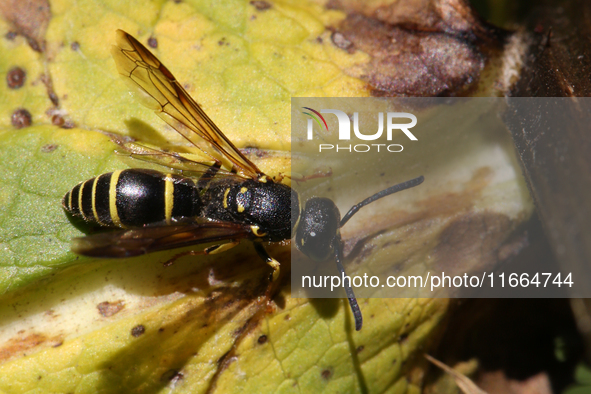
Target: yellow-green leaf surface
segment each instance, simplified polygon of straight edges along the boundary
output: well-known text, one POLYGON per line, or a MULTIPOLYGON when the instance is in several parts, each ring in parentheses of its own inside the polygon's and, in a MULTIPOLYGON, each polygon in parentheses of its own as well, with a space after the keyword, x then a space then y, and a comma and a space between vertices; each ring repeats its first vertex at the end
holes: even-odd
MULTIPOLYGON (((124 29, 145 44, 153 37, 151 48, 237 147, 256 147, 251 157, 269 175, 290 172, 290 99, 297 96, 368 96, 371 90, 367 83, 344 73, 369 61, 364 51, 345 51, 332 43, 329 27, 344 19, 346 13, 303 1, 141 1, 57 0, 50 3, 51 14, 43 52, 35 52, 10 21, 0 19, 0 353, 0 393, 253 392, 363 392, 418 393, 427 367, 422 355, 436 339, 449 302, 441 299, 379 299, 359 300, 366 322, 361 332, 355 332, 347 302, 340 300, 291 299, 289 286, 290 248, 280 245, 268 249, 282 264, 283 277, 270 303, 266 297, 269 269, 246 243, 226 253, 213 256, 185 256, 169 267, 162 266, 179 250, 124 260, 103 260, 77 257, 69 251, 69 239, 85 234, 61 209, 61 196, 78 183, 107 171, 129 167, 129 160, 118 154, 106 133, 129 135, 158 145, 181 144, 180 138, 149 110, 138 104, 119 77, 109 53, 116 29, 124 29), (6 77, 16 65, 26 71, 26 82, 18 89, 7 87, 6 77), (18 129, 12 125, 12 114, 23 107, 31 113, 32 126, 18 129)), ((521 186, 514 173, 509 173, 508 188, 514 192, 512 227, 526 219, 532 207, 516 192, 521 186)), ((433 215, 447 215, 426 238, 431 249, 455 213, 454 208, 433 215)))

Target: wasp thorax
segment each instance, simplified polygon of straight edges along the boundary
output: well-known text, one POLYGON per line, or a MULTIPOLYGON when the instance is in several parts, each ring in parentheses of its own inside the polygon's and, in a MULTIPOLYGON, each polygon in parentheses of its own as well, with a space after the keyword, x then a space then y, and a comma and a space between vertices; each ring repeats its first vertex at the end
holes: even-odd
POLYGON ((298 249, 314 261, 323 261, 330 257, 334 254, 333 247, 333 241, 336 235, 340 225, 340 213, 333 201, 327 198, 320 198, 316 197, 308 200, 301 215, 299 224, 296 231, 296 244, 298 249))
MULTIPOLYGON (((259 226, 261 232, 267 234, 269 240, 275 242, 289 239, 291 235, 290 221, 291 209, 291 188, 285 185, 271 182, 264 183, 253 181, 246 181, 239 186, 240 190, 236 193, 235 202, 235 207, 237 219, 243 219, 250 224, 255 224, 259 226)), ((231 199, 229 196, 230 206, 232 206, 231 199)))

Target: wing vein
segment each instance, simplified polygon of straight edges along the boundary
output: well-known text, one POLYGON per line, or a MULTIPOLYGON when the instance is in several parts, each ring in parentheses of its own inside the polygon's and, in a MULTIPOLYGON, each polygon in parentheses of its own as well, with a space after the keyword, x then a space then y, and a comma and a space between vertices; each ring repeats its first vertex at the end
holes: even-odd
POLYGON ((144 97, 143 104, 152 109, 170 126, 191 144, 228 169, 245 178, 259 179, 263 174, 256 165, 243 155, 221 131, 203 110, 197 102, 192 98, 164 65, 146 48, 134 38, 125 32, 117 30, 117 44, 112 51, 119 73, 131 81, 144 97))

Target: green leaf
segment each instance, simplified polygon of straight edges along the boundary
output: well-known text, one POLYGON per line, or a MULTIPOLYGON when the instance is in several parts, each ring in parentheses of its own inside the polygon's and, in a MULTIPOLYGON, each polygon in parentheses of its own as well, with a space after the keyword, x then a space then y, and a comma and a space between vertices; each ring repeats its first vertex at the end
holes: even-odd
MULTIPOLYGON (((107 133, 130 135, 161 145, 183 144, 183 140, 150 111, 135 102, 119 78, 109 52, 117 27, 128 31, 145 44, 151 36, 158 42, 154 51, 236 146, 280 151, 274 154, 256 150, 252 157, 263 171, 271 175, 290 172, 290 98, 298 96, 368 96, 372 89, 366 82, 348 75, 346 69, 362 70, 370 57, 362 51, 349 52, 332 45, 329 27, 347 16, 314 3, 282 1, 272 2, 141 1, 57 0, 50 3, 52 13, 43 54, 31 50, 22 34, 8 40, 9 23, 0 20, 0 218, 0 391, 10 393, 93 392, 317 392, 419 392, 427 362, 420 355, 437 336, 449 302, 443 299, 360 299, 366 325, 355 333, 347 300, 291 299, 289 281, 290 262, 289 247, 278 245, 269 250, 282 264, 283 280, 270 303, 266 297, 269 271, 248 243, 215 256, 184 256, 169 268, 162 265, 182 249, 130 259, 110 260, 82 258, 68 251, 71 238, 85 235, 80 225, 70 221, 61 208, 61 197, 78 183, 105 172, 128 167, 130 161, 115 153, 107 133), (27 70, 26 84, 18 90, 5 87, 6 74, 17 64, 27 70), (16 130, 9 119, 17 108, 26 108, 31 114, 33 126, 16 130)), ((419 256, 429 256, 443 230, 463 206, 440 210, 446 196, 426 202, 427 218, 414 231, 422 233, 419 256), (438 225, 423 231, 431 217, 438 225)), ((528 217, 532 207, 516 192, 522 185, 513 176, 504 185, 510 192, 515 214, 510 229, 528 217)), ((394 231, 381 241, 400 235, 394 231)))
POLYGON ((51 126, 35 126, 15 131, 0 132, 0 169, 2 173, 0 201, 3 209, 0 215, 0 262, 2 269, 0 279, 0 295, 49 275, 57 268, 66 266, 79 258, 68 251, 71 237, 84 235, 72 225, 64 214, 60 204, 61 197, 80 179, 85 179, 98 175, 114 162, 113 145, 105 135, 77 129, 66 130, 51 126))

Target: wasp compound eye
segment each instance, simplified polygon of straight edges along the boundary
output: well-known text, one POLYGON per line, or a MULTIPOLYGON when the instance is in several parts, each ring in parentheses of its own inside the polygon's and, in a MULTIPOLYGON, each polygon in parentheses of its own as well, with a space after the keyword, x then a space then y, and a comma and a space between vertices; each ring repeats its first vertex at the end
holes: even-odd
POLYGON ((340 226, 340 213, 333 201, 327 198, 319 198, 315 197, 308 200, 301 215, 300 222, 297 228, 296 239, 296 244, 299 250, 313 260, 318 262, 323 261, 334 255, 333 248, 333 241, 340 226))

